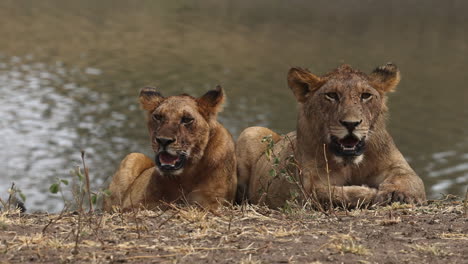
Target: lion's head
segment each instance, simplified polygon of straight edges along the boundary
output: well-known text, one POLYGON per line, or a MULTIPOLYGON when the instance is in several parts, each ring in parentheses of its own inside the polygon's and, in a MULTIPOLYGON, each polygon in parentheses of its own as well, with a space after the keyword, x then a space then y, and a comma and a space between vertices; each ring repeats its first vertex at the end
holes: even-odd
POLYGON ((198 99, 185 94, 177 96, 164 97, 158 92, 156 88, 146 87, 141 90, 139 98, 142 108, 147 111, 147 122, 153 150, 155 153, 155 161, 157 170, 163 175, 169 176, 180 175, 184 170, 200 161, 203 156, 210 137, 210 131, 216 122, 217 113, 220 111, 225 96, 221 87, 217 86, 215 90, 211 90, 198 99))
POLYGON ((386 103, 386 93, 394 90, 400 80, 399 71, 395 65, 390 63, 384 66, 377 68, 369 75, 353 69, 347 65, 343 65, 331 72, 320 77, 300 68, 291 68, 288 74, 288 83, 301 106, 299 117, 298 127, 311 132, 310 137, 316 137, 323 144, 327 144, 329 150, 335 157, 337 161, 356 164, 362 161, 366 148, 366 144, 372 136, 376 128, 384 125, 384 114, 387 110, 386 103))

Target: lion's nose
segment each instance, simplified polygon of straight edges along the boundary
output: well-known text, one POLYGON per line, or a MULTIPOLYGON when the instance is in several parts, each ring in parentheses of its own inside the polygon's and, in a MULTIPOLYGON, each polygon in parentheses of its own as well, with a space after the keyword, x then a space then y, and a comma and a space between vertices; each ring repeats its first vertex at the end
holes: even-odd
POLYGON ((358 121, 354 121, 340 120, 340 123, 350 131, 353 131, 356 127, 362 123, 362 120, 358 121))
POLYGON ((169 138, 157 137, 156 140, 162 147, 165 147, 169 145, 174 142, 175 142, 175 140, 171 138, 169 138))

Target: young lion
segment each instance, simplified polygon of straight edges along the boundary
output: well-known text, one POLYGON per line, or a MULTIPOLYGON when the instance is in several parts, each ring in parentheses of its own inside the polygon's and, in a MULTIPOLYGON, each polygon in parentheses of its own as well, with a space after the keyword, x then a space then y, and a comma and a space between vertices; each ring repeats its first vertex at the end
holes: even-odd
POLYGON ((395 145, 385 126, 388 109, 386 105, 387 93, 393 91, 400 80, 400 73, 396 66, 390 63, 375 69, 369 76, 344 64, 330 73, 319 77, 302 68, 291 68, 288 74, 288 84, 299 103, 297 125, 297 130, 282 137, 267 128, 251 127, 243 131, 237 142, 238 178, 240 194, 247 191, 251 203, 264 203, 272 207, 281 207, 291 197, 291 193, 301 193, 305 196, 314 198, 323 204, 332 200, 333 204, 353 207, 362 204, 376 203, 380 204, 392 202, 421 203, 425 202, 425 192, 423 182, 411 168, 395 145), (275 143, 268 155, 264 155, 267 149, 262 139, 267 136, 275 143), (273 160, 278 162, 272 167, 273 160))
POLYGON ((143 154, 137 153, 130 154, 121 162, 120 167, 113 177, 109 189, 112 195, 104 202, 104 209, 109 212, 113 206, 118 206, 125 210, 134 206, 141 206, 148 209, 153 209, 163 201, 169 203, 179 201, 199 205, 207 209, 214 210, 221 202, 231 202, 234 198, 237 180, 235 151, 234 143, 231 135, 217 120, 217 114, 220 110, 224 100, 223 89, 219 86, 199 98, 194 98, 188 95, 172 96, 166 98, 160 95, 155 88, 146 87, 141 90, 139 98, 142 108, 147 111, 147 123, 153 149, 155 153, 155 163, 143 154))

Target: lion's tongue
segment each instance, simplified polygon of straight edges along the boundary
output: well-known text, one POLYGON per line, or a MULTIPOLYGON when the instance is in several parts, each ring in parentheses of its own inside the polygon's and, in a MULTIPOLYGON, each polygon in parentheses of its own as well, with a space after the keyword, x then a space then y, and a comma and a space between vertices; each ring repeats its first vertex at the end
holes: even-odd
POLYGON ((178 158, 180 157, 171 155, 168 153, 161 153, 159 156, 159 157, 161 164, 166 165, 175 165, 175 163, 180 159, 178 158))
POLYGON ((340 144, 347 148, 352 148, 356 146, 359 142, 359 140, 358 139, 354 137, 349 136, 339 140, 339 142, 340 144))

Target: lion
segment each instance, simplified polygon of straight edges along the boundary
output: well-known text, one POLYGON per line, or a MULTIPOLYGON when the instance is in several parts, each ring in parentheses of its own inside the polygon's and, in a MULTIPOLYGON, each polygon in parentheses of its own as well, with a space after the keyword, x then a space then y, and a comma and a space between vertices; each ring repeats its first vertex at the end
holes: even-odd
POLYGON ((125 210, 136 207, 142 207, 146 209, 153 209, 157 207, 165 207, 168 203, 178 202, 197 205, 209 210, 216 210, 220 204, 230 203, 234 200, 237 182, 235 148, 234 140, 226 128, 217 121, 217 115, 224 101, 224 93, 222 87, 217 86, 215 90, 211 90, 198 99, 185 94, 177 96, 163 97, 155 88, 146 87, 141 90, 139 100, 142 108, 146 111, 148 128, 152 146, 155 156, 154 162, 144 154, 132 153, 125 157, 113 177, 109 187, 111 195, 104 201, 104 210, 111 211, 115 206, 125 210))
POLYGON ((384 204, 395 202, 420 204, 425 201, 425 189, 422 181, 409 165, 397 148, 386 128, 385 122, 387 117, 387 93, 394 91, 400 80, 400 72, 394 64, 389 63, 377 68, 368 75, 345 64, 322 76, 317 76, 302 68, 291 68, 288 73, 287 82, 298 103, 297 129, 283 137, 264 127, 251 127, 244 130, 238 138, 236 152, 238 164, 238 200, 242 200, 246 196, 250 202, 265 204, 273 208, 282 207, 293 195, 302 194, 301 199, 305 197, 312 198, 321 205, 331 203, 337 206, 354 207, 363 205, 384 204), (269 148, 263 143, 266 139, 272 142, 269 148))

